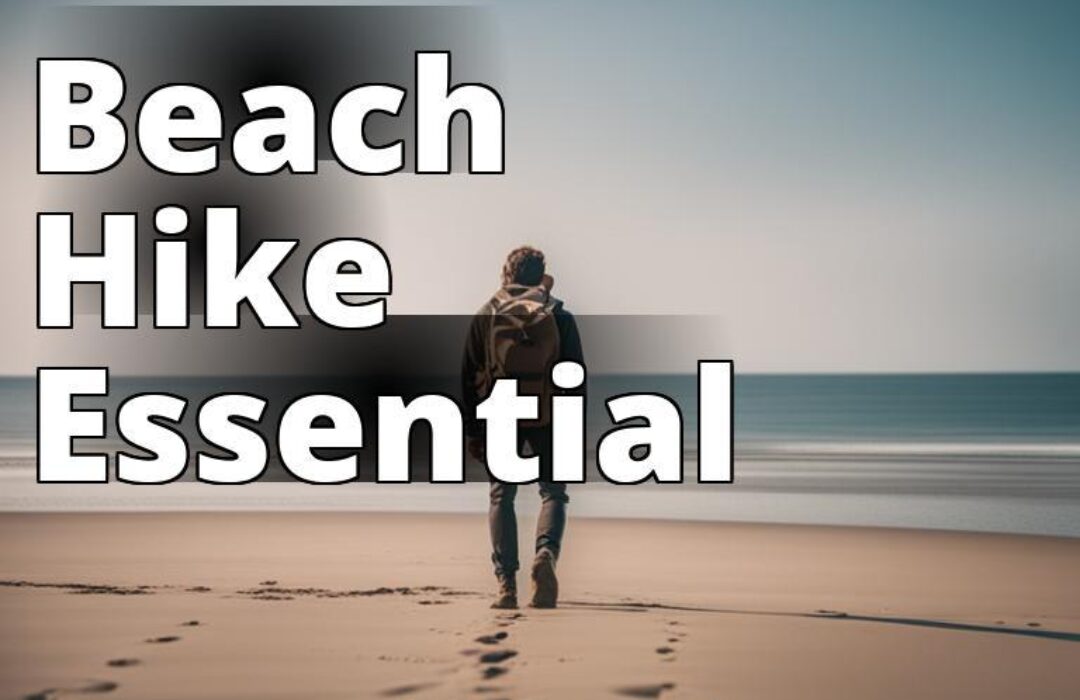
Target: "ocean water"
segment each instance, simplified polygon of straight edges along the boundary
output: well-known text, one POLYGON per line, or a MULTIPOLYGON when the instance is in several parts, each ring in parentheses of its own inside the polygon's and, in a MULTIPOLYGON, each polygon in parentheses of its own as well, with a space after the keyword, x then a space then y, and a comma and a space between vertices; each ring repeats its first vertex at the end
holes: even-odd
MULTIPOLYGON (((623 486, 596 483, 574 488, 574 511, 586 515, 919 527, 1080 536, 1080 374, 930 374, 922 375, 741 375, 736 378, 736 483, 732 485, 655 485, 623 486)), ((0 378, 0 510, 261 508, 479 511, 484 508, 483 484, 394 486, 370 484, 324 487, 290 483, 269 483, 227 488, 181 482, 151 489, 123 484, 75 486, 34 484, 36 382, 31 378, 0 378)), ((626 391, 661 391, 681 403, 688 474, 694 469, 696 437, 696 377, 663 375, 659 376, 603 376, 590 378, 588 434, 590 460, 598 438, 610 425, 602 399, 626 391)), ((120 400, 139 391, 171 390, 193 400, 223 390, 256 390, 263 394, 295 395, 302 383, 294 378, 113 378, 109 400, 79 399, 77 406, 111 408, 109 423, 120 400)), ((80 447, 93 448, 92 441, 80 441, 80 447)))

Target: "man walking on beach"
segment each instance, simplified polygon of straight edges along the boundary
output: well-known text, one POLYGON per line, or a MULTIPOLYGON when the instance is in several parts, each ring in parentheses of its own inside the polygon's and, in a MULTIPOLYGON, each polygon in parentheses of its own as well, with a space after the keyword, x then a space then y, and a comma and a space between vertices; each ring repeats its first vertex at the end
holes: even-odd
MULTIPOLYGON (((473 319, 465 349, 462 370, 463 396, 470 413, 487 396, 497 378, 518 378, 520 393, 540 396, 540 420, 520 423, 518 434, 518 453, 526 447, 541 460, 540 496, 542 503, 537 525, 535 551, 531 574, 533 592, 530 607, 555 608, 559 592, 555 569, 566 521, 566 484, 551 482, 551 429, 548 414, 552 389, 549 371, 556 362, 569 360, 584 364, 580 337, 574 318, 551 293, 554 281, 547 273, 544 254, 535 248, 524 246, 511 251, 503 267, 501 287, 473 319)), ((493 550, 492 558, 499 587, 498 597, 491 607, 501 609, 517 608, 516 573, 519 567, 517 525, 514 503, 518 485, 493 480, 490 489, 489 523, 493 550)), ((468 451, 480 461, 485 461, 483 427, 479 421, 467 421, 468 451)))

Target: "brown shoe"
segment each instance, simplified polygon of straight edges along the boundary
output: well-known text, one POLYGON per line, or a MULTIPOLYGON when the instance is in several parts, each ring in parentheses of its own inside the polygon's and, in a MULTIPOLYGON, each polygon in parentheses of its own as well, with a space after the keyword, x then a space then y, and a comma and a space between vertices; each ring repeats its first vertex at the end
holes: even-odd
POLYGON ((556 608, 558 593, 558 583, 555 573, 555 557, 549 549, 541 549, 537 553, 532 566, 531 575, 533 586, 533 596, 529 606, 535 608, 556 608))
POLYGON ((489 606, 493 609, 518 609, 516 583, 513 578, 499 578, 499 589, 496 600, 489 606))

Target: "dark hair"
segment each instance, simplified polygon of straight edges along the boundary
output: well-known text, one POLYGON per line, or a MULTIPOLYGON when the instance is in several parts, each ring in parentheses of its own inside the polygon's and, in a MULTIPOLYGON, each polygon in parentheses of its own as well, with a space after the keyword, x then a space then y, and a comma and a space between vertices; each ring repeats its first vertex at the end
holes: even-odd
POLYGON ((513 250, 508 256, 502 271, 502 280, 504 285, 517 284, 532 286, 540 285, 546 270, 545 259, 543 252, 530 246, 522 246, 513 250))

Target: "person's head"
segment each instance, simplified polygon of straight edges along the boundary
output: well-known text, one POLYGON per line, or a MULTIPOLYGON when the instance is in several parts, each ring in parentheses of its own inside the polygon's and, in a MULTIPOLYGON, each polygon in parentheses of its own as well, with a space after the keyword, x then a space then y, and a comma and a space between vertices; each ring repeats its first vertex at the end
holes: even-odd
POLYGON ((530 286, 538 286, 543 282, 546 269, 544 253, 537 249, 529 246, 522 246, 513 250, 508 256, 502 270, 502 281, 504 285, 515 284, 530 286))

